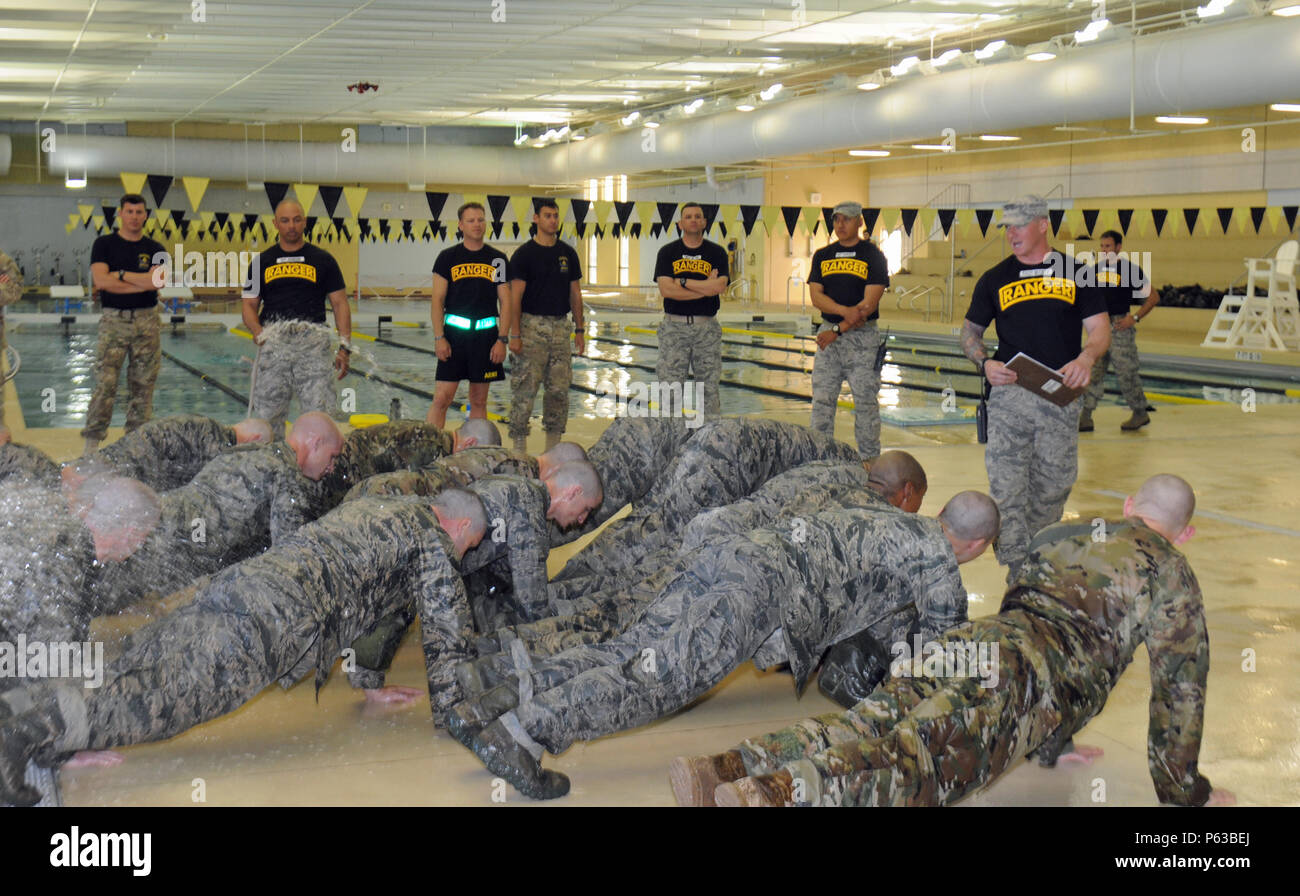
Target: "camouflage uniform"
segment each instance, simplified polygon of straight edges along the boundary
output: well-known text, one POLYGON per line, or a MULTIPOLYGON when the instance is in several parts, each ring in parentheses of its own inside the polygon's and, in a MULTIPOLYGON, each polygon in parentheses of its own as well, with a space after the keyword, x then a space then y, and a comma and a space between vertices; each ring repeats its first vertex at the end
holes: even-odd
POLYGON ((687 571, 675 577, 645 610, 639 621, 611 641, 567 651, 536 665, 520 686, 520 705, 513 713, 528 735, 556 754, 574 742, 649 723, 681 708, 709 690, 748 658, 766 665, 786 658, 800 690, 825 648, 862 629, 871 629, 912 605, 919 609, 928 635, 965 621, 966 596, 952 551, 938 521, 903 513, 854 510, 825 512, 810 517, 798 540, 786 526, 753 531, 694 552, 687 571))
POLYGON ((122 364, 128 362, 127 381, 130 395, 124 430, 131 432, 150 420, 152 412, 152 396, 161 361, 160 334, 160 321, 157 308, 126 310, 105 307, 101 309, 96 357, 96 386, 89 405, 86 423, 80 435, 88 439, 103 440, 110 422, 122 364))
MULTIPOLYGON (((877 397, 880 386, 880 374, 875 367, 879 338, 876 321, 868 321, 861 326, 839 335, 831 344, 817 351, 812 374, 812 402, 811 429, 832 438, 834 434, 834 423, 842 384, 847 378, 855 404, 854 431, 860 457, 864 460, 871 460, 880 455, 880 417, 877 397)), ((823 322, 821 331, 830 331, 831 325, 823 322)))
MULTIPOLYGON (((662 383, 702 382, 704 387, 704 409, 696 409, 697 414, 702 410, 705 419, 713 420, 721 417, 719 385, 721 374, 721 327, 716 317, 695 316, 691 323, 665 316, 658 328, 659 352, 655 376, 662 383)), ((674 409, 665 409, 671 414, 674 409)))
POLYGON ((473 483, 467 488, 482 500, 487 514, 488 529, 481 543, 464 556, 461 568, 471 595, 471 603, 484 628, 496 628, 492 620, 503 615, 511 621, 533 621, 553 614, 547 587, 547 559, 550 547, 550 527, 546 516, 550 502, 550 495, 545 485, 538 480, 514 476, 487 476, 473 483), (478 599, 483 593, 475 590, 474 575, 486 571, 510 583, 511 592, 504 607, 497 608, 484 607, 478 599))
POLYGON ((406 470, 416 471, 452 454, 454 445, 453 434, 421 421, 398 420, 349 432, 331 471, 321 480, 328 491, 341 497, 358 484, 373 476, 406 470))
POLYGON ((739 417, 706 422, 687 443, 672 466, 628 516, 606 528, 556 576, 556 580, 629 568, 654 551, 678 545, 682 528, 700 512, 739 500, 773 477, 805 462, 828 459, 854 463, 858 454, 847 445, 800 426, 763 419, 739 417))
POLYGON ((1018 565, 1024 560, 1031 537, 1043 527, 1059 521, 1077 474, 1079 399, 1060 407, 1017 385, 993 386, 988 403, 988 440, 985 457, 991 495, 997 503, 1001 516, 1001 529, 996 549, 997 560, 1009 567, 1008 582, 1013 581, 1018 565))
POLYGON ((23 294, 22 276, 17 265, 7 254, 0 252, 0 275, 8 275, 8 282, 0 283, 0 424, 4 423, 4 389, 5 377, 8 373, 5 332, 4 307, 17 302, 23 294))
POLYGON ((1158 798, 1164 803, 1203 805, 1212 787, 1197 769, 1209 659, 1208 644, 1200 588, 1185 558, 1163 537, 1136 520, 1107 522, 1107 539, 1094 542, 1092 526, 1058 524, 1039 533, 997 616, 978 619, 943 636, 943 643, 981 642, 998 645, 998 684, 983 688, 977 678, 893 677, 850 711, 818 717, 742 744, 739 751, 749 775, 767 775, 782 770, 802 786, 805 801, 823 805, 931 805, 951 803, 991 782, 1020 758, 1036 751, 1042 764, 1052 765, 1075 733, 1103 708, 1106 698, 1141 643, 1150 656, 1152 686, 1148 738, 1148 764, 1158 798))
POLYGON ((1092 371, 1090 384, 1084 396, 1083 407, 1089 413, 1095 409, 1104 395, 1105 387, 1105 376, 1108 365, 1113 363, 1120 390, 1132 411, 1146 412, 1147 400, 1140 376, 1140 366, 1136 338, 1136 326, 1120 330, 1114 326, 1127 315, 1111 315, 1111 340, 1109 348, 1096 362, 1092 371))
POLYGON ((514 357, 511 373, 511 406, 509 418, 509 436, 513 440, 526 438, 529 432, 529 421, 539 385, 543 388, 543 430, 551 435, 565 432, 569 409, 568 392, 571 383, 572 325, 570 317, 554 317, 523 313, 521 317, 520 330, 523 342, 523 352, 514 357))
POLYGON ((419 606, 430 697, 435 716, 440 717, 449 701, 452 662, 466 656, 471 633, 466 603, 451 544, 431 508, 416 499, 373 499, 348 503, 268 552, 220 573, 185 606, 128 637, 123 655, 108 665, 100 689, 30 688, 32 711, 46 718, 42 728, 49 736, 36 752, 47 762, 51 753, 111 747, 164 739, 238 708, 276 680, 286 687, 313 671, 318 690, 343 647, 381 619, 415 598, 419 606))
POLYGON ((317 411, 332 415, 337 408, 333 362, 333 336, 323 324, 314 324, 303 321, 275 321, 277 335, 260 346, 253 368, 249 416, 267 420, 271 427, 273 438, 281 440, 293 395, 297 394, 301 413, 317 411))
POLYGON ((0 482, 11 484, 6 481, 12 479, 17 482, 37 484, 49 489, 57 491, 61 486, 60 467, 41 451, 33 447, 10 442, 0 447, 0 482))
POLYGON ((180 488, 190 482, 209 461, 236 444, 234 428, 201 415, 177 415, 151 421, 99 451, 97 457, 107 463, 112 470, 120 475, 139 480, 159 492, 180 488))

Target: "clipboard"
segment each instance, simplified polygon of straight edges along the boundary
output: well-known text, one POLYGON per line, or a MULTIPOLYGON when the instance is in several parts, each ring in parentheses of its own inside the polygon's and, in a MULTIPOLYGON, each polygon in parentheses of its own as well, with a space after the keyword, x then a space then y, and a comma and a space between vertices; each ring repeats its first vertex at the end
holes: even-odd
POLYGON ((1017 374, 1016 384, 1063 408, 1086 391, 1086 387, 1080 388, 1072 388, 1065 385, 1062 375, 1022 352, 1016 354, 1005 366, 1017 374))

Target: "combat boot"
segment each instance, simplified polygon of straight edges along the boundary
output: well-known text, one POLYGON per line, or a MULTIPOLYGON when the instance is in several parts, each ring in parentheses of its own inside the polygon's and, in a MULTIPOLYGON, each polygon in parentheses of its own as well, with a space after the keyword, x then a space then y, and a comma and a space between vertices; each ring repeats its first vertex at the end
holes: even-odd
POLYGON ((1144 409, 1139 411, 1133 411, 1131 416, 1128 420, 1121 424, 1121 430, 1126 431, 1134 431, 1150 423, 1150 418, 1148 414, 1144 409))
POLYGON ((457 681, 464 697, 469 700, 477 699, 493 689, 502 685, 510 685, 517 689, 516 678, 512 673, 503 671, 499 664, 507 659, 504 655, 492 653, 482 655, 458 665, 455 670, 457 681))
POLYGON ((474 740, 471 748, 492 774, 504 778, 522 794, 533 799, 553 799, 566 795, 570 788, 570 780, 563 774, 542 768, 538 759, 522 744, 511 735, 502 721, 498 719, 482 731, 474 740))
POLYGON ((516 708, 519 702, 517 688, 511 684, 503 684, 476 698, 468 699, 454 706, 447 715, 446 726, 448 733, 465 747, 472 749, 475 738, 490 724, 506 713, 516 708))
POLYGON ((686 807, 711 807, 715 805, 714 794, 719 785, 745 778, 747 774, 740 752, 733 750, 725 753, 708 756, 676 757, 669 766, 670 782, 679 806, 686 807))
POLYGON ((719 785, 715 792, 715 804, 720 807, 782 807, 793 804, 793 779, 788 771, 783 770, 774 774, 748 777, 719 785))
POLYGON ((7 719, 0 726, 0 804, 11 804, 17 806, 30 806, 41 800, 41 793, 26 782, 25 778, 28 761, 52 745, 63 732, 62 720, 56 710, 29 710, 7 719))
POLYGON ((1079 420, 1078 427, 1078 432, 1093 432, 1095 428, 1091 412, 1085 408, 1081 413, 1079 420))

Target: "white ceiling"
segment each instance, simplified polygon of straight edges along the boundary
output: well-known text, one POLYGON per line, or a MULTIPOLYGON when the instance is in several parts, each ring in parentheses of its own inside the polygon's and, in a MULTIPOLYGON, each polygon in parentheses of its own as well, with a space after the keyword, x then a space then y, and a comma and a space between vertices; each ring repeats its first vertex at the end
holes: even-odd
MULTIPOLYGON (((778 80, 807 89, 835 73, 862 74, 911 52, 952 47, 977 48, 995 36, 1064 33, 1088 20, 1090 0, 932 0, 925 2, 806 0, 643 0, 442 0, 305 0, 268 3, 189 0, 48 0, 0 0, 0 119, 20 120, 293 123, 317 122, 504 125, 593 121, 636 108, 722 92, 740 92, 778 80), (345 89, 359 80, 379 83, 379 90, 360 95, 345 89)), ((1183 7, 1187 4, 1146 2, 1138 10, 1183 7)))

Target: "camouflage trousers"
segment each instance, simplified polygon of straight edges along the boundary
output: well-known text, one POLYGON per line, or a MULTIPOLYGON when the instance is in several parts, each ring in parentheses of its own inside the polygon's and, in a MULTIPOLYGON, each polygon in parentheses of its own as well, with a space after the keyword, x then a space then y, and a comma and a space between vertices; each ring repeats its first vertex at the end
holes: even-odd
POLYGON ((296 393, 302 413, 317 411, 332 415, 336 408, 332 345, 332 337, 322 325, 303 324, 299 327, 281 323, 281 336, 260 346, 253 368, 249 416, 268 420, 274 438, 283 438, 291 400, 296 393))
POLYGON ((659 352, 655 375, 661 383, 684 383, 697 381, 703 383, 704 395, 703 415, 707 420, 721 417, 719 386, 721 375, 721 327, 716 317, 695 317, 692 323, 665 317, 658 327, 659 352))
MULTIPOLYGON (((871 321, 836 338, 831 344, 817 352, 812 375, 812 408, 810 428, 834 438, 834 423, 842 382, 848 381, 855 405, 855 437, 861 459, 872 460, 880 454, 880 418, 878 400, 881 376, 874 368, 879 339, 876 322, 871 321)), ((822 324, 821 331, 830 331, 830 325, 822 324)))
POLYGON ((529 420, 539 386, 543 387, 543 430, 547 433, 561 434, 565 431, 569 408, 568 393, 571 381, 572 325, 569 317, 550 317, 522 313, 520 329, 523 345, 522 353, 515 356, 511 371, 511 406, 509 418, 509 435, 512 440, 526 438, 529 433, 529 420))
POLYGON ((81 433, 83 437, 102 441, 105 437, 112 415, 121 369, 124 362, 128 363, 127 378, 129 401, 124 429, 129 433, 150 420, 152 413, 152 398, 161 360, 160 337, 160 319, 156 308, 127 311, 105 308, 100 316, 96 357, 96 385, 88 408, 86 424, 81 433))
POLYGON ((1104 397, 1105 377, 1108 365, 1113 365, 1121 392, 1128 406, 1135 411, 1146 411, 1147 401, 1139 373, 1140 368, 1136 338, 1136 327, 1116 329, 1114 325, 1124 316, 1116 315, 1111 317, 1112 325, 1110 348, 1096 362, 1092 371, 1090 385, 1084 396, 1083 407, 1090 413, 1104 397))
POLYGON ((0 307, 0 425, 5 425, 5 398, 6 384, 9 371, 7 345, 5 334, 5 316, 3 307, 0 307))
POLYGON ((579 740, 585 741, 649 723, 681 709, 714 687, 746 660, 752 658, 782 624, 777 592, 786 585, 766 579, 771 570, 755 544, 739 541, 739 547, 729 547, 704 555, 663 589, 645 609, 637 621, 619 635, 604 642, 576 647, 536 664, 520 686, 520 704, 514 714, 530 736, 555 754, 579 740))
POLYGON ((1081 633, 1021 610, 975 620, 942 636, 937 643, 961 648, 968 644, 997 645, 996 685, 986 687, 981 676, 943 677, 897 675, 887 679, 853 709, 807 719, 780 731, 744 741, 738 748, 750 776, 787 771, 793 780, 793 801, 824 806, 933 806, 950 804, 983 787, 1034 750, 1059 750, 1079 724, 1077 716, 1065 717, 1075 702, 1099 709, 1109 688, 1109 675, 1090 671, 1087 660, 1101 646, 1081 633))
POLYGON ((996 551, 998 561, 1010 568, 1009 583, 1028 552, 1029 541, 1041 528, 1059 521, 1077 475, 1078 421, 1081 401, 1076 400, 1061 408, 1015 384, 993 387, 988 402, 988 438, 985 459, 991 495, 997 503, 1001 516, 1001 528, 996 551))

